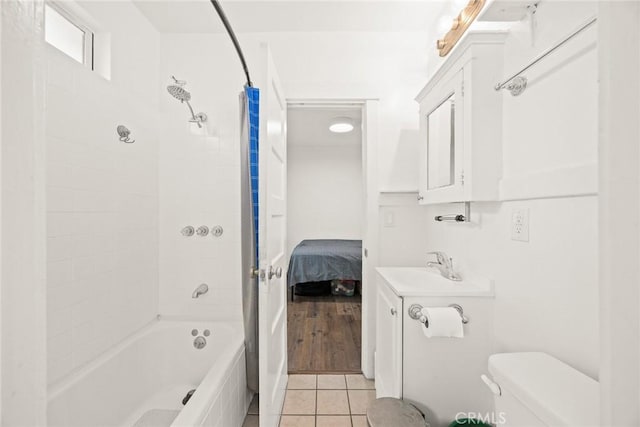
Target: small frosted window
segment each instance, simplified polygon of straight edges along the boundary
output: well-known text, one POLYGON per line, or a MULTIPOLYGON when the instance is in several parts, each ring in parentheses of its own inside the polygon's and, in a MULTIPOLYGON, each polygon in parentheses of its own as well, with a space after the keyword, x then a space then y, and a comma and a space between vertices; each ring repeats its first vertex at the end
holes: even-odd
POLYGON ((85 30, 74 24, 71 20, 49 5, 45 5, 45 40, 49 43, 80 63, 85 64, 88 55, 85 55, 86 37, 91 37, 85 30))

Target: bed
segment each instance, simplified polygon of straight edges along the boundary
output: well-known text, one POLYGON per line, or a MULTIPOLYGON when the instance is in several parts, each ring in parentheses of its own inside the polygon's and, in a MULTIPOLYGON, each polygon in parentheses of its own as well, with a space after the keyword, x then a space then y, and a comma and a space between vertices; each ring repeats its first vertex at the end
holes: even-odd
POLYGON ((292 288, 292 299, 295 292, 295 286, 303 283, 325 281, 338 279, 362 281, 362 240, 322 239, 314 240, 304 240, 297 245, 292 252, 287 275, 288 286, 292 288))

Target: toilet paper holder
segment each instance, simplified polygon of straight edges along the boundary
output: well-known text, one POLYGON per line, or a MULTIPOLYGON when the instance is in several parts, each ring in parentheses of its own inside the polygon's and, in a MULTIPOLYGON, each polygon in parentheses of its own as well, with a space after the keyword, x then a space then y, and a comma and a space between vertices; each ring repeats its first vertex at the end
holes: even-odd
MULTIPOLYGON (((428 327, 428 319, 422 313, 423 306, 419 304, 413 304, 408 308, 408 313, 411 318, 425 324, 426 327, 428 327)), ((469 323, 469 319, 464 315, 464 311, 462 307, 458 304, 451 304, 448 306, 457 310, 460 315, 463 324, 469 323)))

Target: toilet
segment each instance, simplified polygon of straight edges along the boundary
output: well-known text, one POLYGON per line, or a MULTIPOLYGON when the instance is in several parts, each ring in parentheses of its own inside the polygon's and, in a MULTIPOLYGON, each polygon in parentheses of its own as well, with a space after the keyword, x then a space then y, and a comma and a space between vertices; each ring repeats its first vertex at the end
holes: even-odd
POLYGON ((489 357, 488 366, 492 379, 482 377, 494 394, 495 406, 494 421, 498 426, 517 427, 570 426, 599 426, 599 383, 561 361, 545 353, 530 352, 528 353, 513 353, 495 354, 489 357))
MULTIPOLYGON (((491 414, 476 414, 478 420, 501 427, 579 427, 599 426, 599 383, 563 362, 545 353, 538 352, 492 354, 489 358, 488 367, 492 378, 483 375, 482 378, 494 395, 495 411, 491 414)), ((373 403, 367 412, 367 420, 370 427, 421 427, 427 425, 422 415, 414 406, 399 399, 389 398, 380 398, 373 403)))

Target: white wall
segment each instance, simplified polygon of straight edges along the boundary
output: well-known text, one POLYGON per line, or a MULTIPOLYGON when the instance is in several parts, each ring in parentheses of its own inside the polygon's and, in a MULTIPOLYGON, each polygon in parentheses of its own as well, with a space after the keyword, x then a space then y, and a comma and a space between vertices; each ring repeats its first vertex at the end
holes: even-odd
POLYGON ((43 101, 42 74, 42 35, 40 23, 43 5, 41 1, 14 1, 1 3, 2 100, 2 128, 0 158, 1 182, 1 254, 2 258, 0 306, 1 318, 1 399, 0 424, 8 426, 33 426, 46 425, 46 295, 45 268, 44 161, 45 145, 42 137, 43 101))
POLYGON ((158 191, 157 164, 158 159, 157 102, 160 89, 157 78, 157 67, 159 60, 159 35, 130 2, 87 3, 83 6, 100 30, 111 34, 111 82, 82 66, 51 46, 46 46, 47 77, 46 86, 47 200, 47 255, 48 380, 52 383, 109 348, 153 319, 158 311, 158 191), (128 126, 136 143, 128 144, 119 141, 115 128, 120 124, 128 126))
POLYGON ((418 169, 411 156, 417 149, 417 104, 412 100, 427 80, 426 51, 432 46, 426 32, 392 32, 386 33, 360 32, 304 33, 269 33, 242 36, 244 44, 265 40, 269 42, 287 97, 296 99, 329 98, 355 99, 362 98, 373 98, 380 100, 380 134, 378 174, 381 187, 406 188, 416 188, 418 169))
MULTIPOLYGON (((598 378, 598 256, 597 251, 598 233, 597 196, 546 198, 534 200, 512 201, 489 203, 472 203, 472 224, 435 223, 433 215, 461 212, 460 204, 424 207, 409 206, 381 207, 381 219, 389 212, 395 212, 396 228, 380 227, 380 263, 386 265, 425 265, 427 250, 443 250, 453 257, 455 265, 467 277, 478 276, 493 279, 495 283, 495 351, 545 351, 593 377, 598 378), (530 242, 517 242, 510 239, 511 211, 517 208, 528 208, 530 216, 530 242)), ((595 47, 591 46, 560 66, 558 59, 550 58, 529 74, 531 86, 517 99, 504 92, 503 150, 504 178, 525 177, 531 185, 537 184, 536 173, 596 163, 597 156, 597 71, 595 47)), ((595 4, 568 3, 541 3, 537 13, 538 27, 534 47, 530 43, 526 21, 517 26, 507 40, 505 48, 505 75, 514 72, 596 13, 595 4)), ((586 46, 578 41, 573 47, 568 45, 558 56, 564 59, 586 46)), ((591 29, 582 39, 595 40, 595 30, 591 29)), ((549 195, 555 190, 548 186, 549 195)))
POLYGON ((640 5, 635 2, 602 2, 599 6, 599 42, 612 48, 599 50, 600 88, 599 100, 600 112, 600 211, 600 283, 601 367, 600 371, 601 425, 620 426, 640 426, 640 309, 640 272, 637 265, 640 255, 639 232, 640 202, 640 153, 638 143, 640 136, 640 86, 636 77, 640 71, 640 5), (626 221, 619 221, 619 212, 625 212, 626 221))
POLYGON ((288 167, 287 186, 287 231, 288 247, 290 251, 303 239, 323 239, 327 238, 348 239, 361 239, 363 231, 363 214, 362 149, 360 145, 337 147, 303 146, 289 145, 287 156, 288 167))

